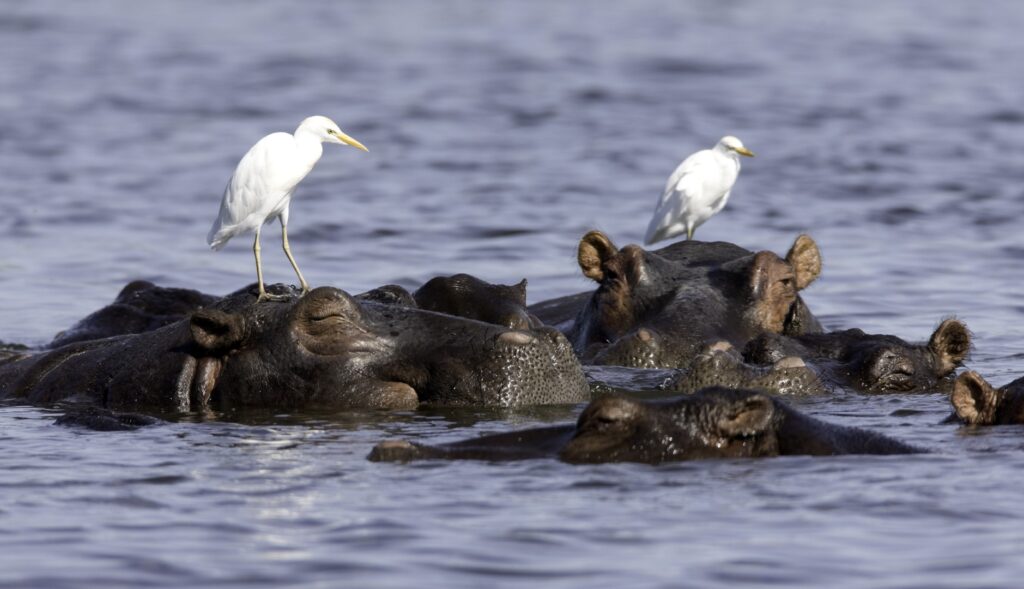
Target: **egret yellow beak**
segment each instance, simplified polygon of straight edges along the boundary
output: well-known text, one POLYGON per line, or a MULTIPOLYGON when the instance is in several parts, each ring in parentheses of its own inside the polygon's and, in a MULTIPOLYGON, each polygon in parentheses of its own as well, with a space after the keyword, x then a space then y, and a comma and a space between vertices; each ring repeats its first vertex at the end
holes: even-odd
POLYGON ((338 138, 342 142, 346 144, 361 150, 368 153, 368 150, 362 143, 341 131, 337 131, 329 130, 328 132, 338 138))
POLYGON ((755 154, 751 151, 743 147, 736 147, 738 148, 733 148, 736 152, 742 155, 749 157, 755 157, 755 154))

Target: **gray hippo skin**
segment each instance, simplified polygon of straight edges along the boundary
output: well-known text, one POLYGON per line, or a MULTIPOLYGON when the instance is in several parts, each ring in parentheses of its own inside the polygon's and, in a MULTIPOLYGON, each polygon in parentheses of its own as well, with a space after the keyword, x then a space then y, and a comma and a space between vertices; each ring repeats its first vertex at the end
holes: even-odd
POLYGON ((686 368, 705 345, 722 339, 737 346, 762 333, 798 334, 820 332, 820 325, 797 294, 817 278, 821 270, 821 257, 815 242, 805 234, 798 237, 785 259, 766 251, 754 253, 729 243, 683 241, 651 253, 633 244, 619 249, 602 233, 593 230, 582 238, 578 250, 578 263, 584 275, 599 284, 596 291, 531 305, 530 311, 546 324, 557 326, 565 332, 584 363, 645 368, 686 368))
POLYGON ((48 347, 53 348, 76 342, 99 339, 113 336, 150 331, 178 321, 194 311, 210 305, 220 298, 189 289, 159 287, 148 281, 138 280, 129 283, 123 288, 112 303, 89 315, 70 328, 58 334, 48 347))
POLYGON ((525 279, 512 286, 489 283, 467 274, 457 274, 449 277, 439 276, 428 281, 413 294, 417 306, 422 309, 468 318, 504 326, 514 329, 528 329, 539 326, 540 322, 530 316, 526 309, 526 291, 527 283, 525 279))
POLYGON ((772 394, 796 396, 822 394, 833 391, 832 382, 820 377, 817 370, 807 365, 801 358, 794 356, 781 357, 769 365, 763 366, 745 362, 739 352, 727 342, 719 342, 705 348, 694 360, 688 369, 680 371, 678 375, 665 385, 664 390, 685 393, 691 393, 707 387, 715 386, 742 389, 752 389, 772 394))
POLYGON ((778 400, 757 392, 714 387, 675 399, 656 402, 642 402, 615 396, 603 397, 591 403, 583 412, 575 425, 553 426, 486 436, 445 445, 429 446, 402 441, 390 441, 377 444, 368 457, 374 461, 405 461, 423 459, 513 460, 539 458, 556 458, 571 463, 632 462, 653 464, 696 459, 761 457, 785 455, 896 454, 920 452, 915 448, 878 434, 858 429, 830 424, 802 414, 778 400))
POLYGON ((46 404, 64 400, 80 401, 115 410, 176 412, 244 408, 413 408, 421 404, 511 407, 530 404, 578 403, 590 399, 583 372, 564 337, 552 328, 522 331, 370 300, 359 301, 338 288, 320 287, 301 298, 284 286, 274 290, 293 294, 289 301, 257 304, 253 293, 245 291, 229 295, 179 321, 152 331, 74 343, 0 364, 0 398, 21 398, 33 403, 46 404))
POLYGON ((969 425, 1003 425, 1024 423, 1024 378, 1019 378, 1000 388, 995 388, 976 372, 967 370, 955 380, 950 398, 954 412, 947 421, 963 423, 969 425))
POLYGON ((822 378, 839 386, 867 393, 912 392, 931 392, 949 390, 956 369, 967 357, 971 344, 971 334, 964 323, 955 319, 947 319, 938 326, 927 343, 913 344, 891 335, 868 334, 856 329, 820 334, 793 336, 764 334, 747 343, 744 352, 744 360, 756 364, 772 364, 786 357, 799 357, 812 366, 822 378))

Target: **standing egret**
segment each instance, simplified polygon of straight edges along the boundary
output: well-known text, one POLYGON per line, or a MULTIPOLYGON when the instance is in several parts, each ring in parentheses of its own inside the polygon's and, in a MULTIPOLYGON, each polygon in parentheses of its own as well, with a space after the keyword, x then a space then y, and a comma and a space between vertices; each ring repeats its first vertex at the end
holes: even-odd
POLYGON ((285 298, 277 295, 270 295, 265 291, 260 252, 260 232, 263 225, 276 217, 280 219, 284 252, 298 277, 304 295, 310 288, 299 269, 290 250, 287 234, 290 201, 298 184, 308 175, 322 155, 324 142, 346 144, 368 152, 363 144, 341 131, 336 123, 324 116, 312 116, 303 120, 293 134, 275 132, 260 139, 241 159, 224 192, 219 214, 208 235, 207 240, 212 250, 220 250, 233 236, 255 230, 254 251, 258 284, 258 301, 285 298))
POLYGON ((672 238, 685 232, 688 240, 693 238, 694 231, 724 207, 741 168, 739 155, 754 157, 754 153, 744 147, 738 138, 726 135, 711 149, 702 150, 686 158, 671 175, 659 200, 645 236, 645 244, 649 245, 662 240, 672 238))

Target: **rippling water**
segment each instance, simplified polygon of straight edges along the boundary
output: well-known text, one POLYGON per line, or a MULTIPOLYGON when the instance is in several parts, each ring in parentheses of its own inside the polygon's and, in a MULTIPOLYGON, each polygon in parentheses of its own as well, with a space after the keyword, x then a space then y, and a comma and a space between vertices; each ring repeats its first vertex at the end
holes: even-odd
MULTIPOLYGON (((292 247, 309 281, 359 291, 391 281, 413 287, 435 274, 465 272, 508 284, 528 276, 532 301, 586 289, 572 258, 576 242, 586 229, 600 227, 622 244, 639 241, 664 179, 682 157, 732 132, 759 154, 745 166, 729 207, 697 235, 783 253, 800 231, 812 233, 825 255, 824 275, 804 296, 826 323, 924 340, 941 318, 955 313, 973 328, 977 346, 969 365, 1000 385, 1024 373, 1021 213, 1024 197, 1024 87, 1016 58, 1024 52, 1024 8, 1013 2, 818 3, 814 2, 358 3, 264 1, 145 3, 109 0, 74 3, 39 0, 0 7, 0 178, 0 339, 37 345, 110 299, 131 278, 224 294, 253 279, 247 238, 214 255, 203 244, 226 180, 244 150, 267 131, 292 129, 307 114, 329 114, 372 151, 329 148, 297 195, 291 221, 292 247)), ((831 421, 866 426, 935 451, 925 456, 816 458, 578 467, 553 462, 380 465, 363 460, 374 442, 398 435, 436 442, 572 418, 574 409, 543 409, 511 415, 491 412, 247 416, 232 422, 181 422, 120 435, 54 427, 52 411, 23 407, 0 407, 0 584, 47 587, 183 586, 624 586, 993 587, 1019 584, 1023 543, 1019 510, 1024 428, 1004 427, 973 431, 937 424, 949 410, 941 395, 809 399, 802 409, 831 421)), ((291 280, 290 268, 274 246, 276 229, 267 233, 264 255, 269 281, 291 280)))

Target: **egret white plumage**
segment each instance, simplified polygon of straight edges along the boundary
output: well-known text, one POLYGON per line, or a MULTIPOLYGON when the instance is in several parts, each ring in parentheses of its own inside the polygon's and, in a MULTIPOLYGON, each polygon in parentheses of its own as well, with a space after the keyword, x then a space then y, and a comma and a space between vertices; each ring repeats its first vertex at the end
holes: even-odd
POLYGON ((724 208, 741 167, 738 155, 754 157, 754 153, 744 147, 740 140, 732 136, 725 136, 713 148, 699 151, 686 158, 672 173, 658 202, 645 236, 645 244, 650 244, 686 233, 688 239, 693 239, 694 230, 724 208))
POLYGON ((259 300, 280 298, 265 292, 260 251, 260 234, 262 226, 275 218, 281 219, 283 249, 299 280, 303 295, 310 289, 290 251, 287 233, 290 201, 298 184, 308 175, 322 155, 322 143, 346 144, 368 152, 363 144, 341 131, 336 123, 324 116, 312 116, 303 120, 294 133, 276 132, 263 137, 242 157, 225 189, 218 218, 213 224, 206 240, 213 250, 220 250, 233 236, 255 230, 254 252, 258 282, 259 300))

